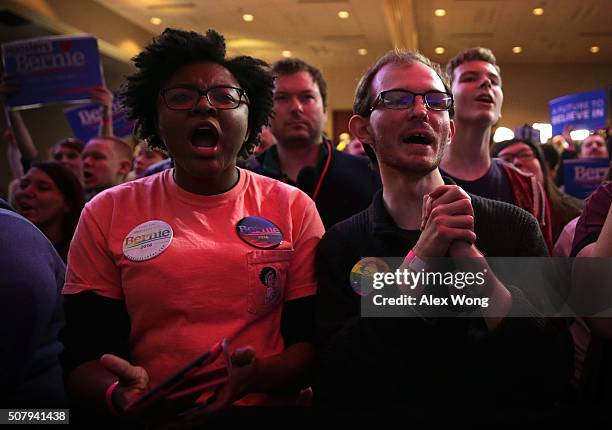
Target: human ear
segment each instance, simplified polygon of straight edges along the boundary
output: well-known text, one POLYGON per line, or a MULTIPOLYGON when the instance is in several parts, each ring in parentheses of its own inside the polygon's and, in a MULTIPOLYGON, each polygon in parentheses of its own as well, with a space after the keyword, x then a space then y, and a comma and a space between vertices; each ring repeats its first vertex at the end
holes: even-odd
POLYGON ((363 143, 368 144, 373 144, 374 138, 373 140, 372 132, 369 121, 369 118, 363 117, 359 115, 353 115, 349 121, 349 130, 351 134, 358 139, 363 143))

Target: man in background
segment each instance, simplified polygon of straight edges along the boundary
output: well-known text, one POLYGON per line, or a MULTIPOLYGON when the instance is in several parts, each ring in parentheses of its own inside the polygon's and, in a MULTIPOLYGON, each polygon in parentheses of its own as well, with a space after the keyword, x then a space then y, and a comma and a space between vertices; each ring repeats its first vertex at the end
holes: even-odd
POLYGON ((90 139, 84 149, 82 154, 83 166, 83 174, 86 193, 86 200, 88 201, 95 195, 101 191, 124 182, 126 175, 130 172, 132 164, 133 156, 132 150, 128 144, 118 138, 109 136, 104 137, 101 136, 90 139))
POLYGON ((327 228, 366 208, 370 203, 373 195, 380 187, 379 175, 371 169, 367 159, 353 156, 335 150, 323 131, 326 119, 327 107, 327 86, 320 71, 313 66, 299 59, 285 59, 273 64, 273 72, 277 75, 274 96, 274 115, 270 122, 270 130, 278 142, 256 158, 251 170, 296 186, 304 191, 314 200, 325 227, 327 228))

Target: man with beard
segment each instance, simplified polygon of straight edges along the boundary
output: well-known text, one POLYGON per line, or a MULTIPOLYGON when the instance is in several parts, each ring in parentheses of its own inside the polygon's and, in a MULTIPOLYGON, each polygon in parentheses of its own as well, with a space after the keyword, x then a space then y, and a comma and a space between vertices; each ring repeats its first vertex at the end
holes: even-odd
POLYGON ((608 158, 608 148, 605 139, 600 135, 595 133, 590 135, 581 142, 580 148, 580 152, 578 158, 608 158))
MULTIPOLYGON (((396 417, 385 413, 397 409, 418 420, 427 408, 452 408, 452 399, 469 399, 471 411, 461 418, 468 419, 470 413, 485 414, 495 408, 514 407, 552 407, 571 376, 573 347, 567 330, 541 318, 518 288, 501 283, 482 256, 547 256, 547 249, 536 221, 530 214, 516 206, 467 194, 450 180, 442 177, 438 168, 445 146, 455 134, 452 94, 437 65, 417 52, 390 51, 363 75, 356 91, 353 116, 349 124, 350 130, 377 160, 383 186, 368 209, 336 225, 324 235, 317 252, 318 300, 316 318, 319 343, 317 382, 313 388, 315 405, 326 415, 348 413, 341 419, 396 417), (364 257, 399 257, 404 261, 399 267, 410 272, 435 272, 435 257, 450 257, 443 264, 453 263, 458 270, 467 263, 471 271, 484 273, 484 285, 471 293, 488 299, 488 307, 482 307, 466 318, 444 318, 407 311, 407 317, 360 317, 361 305, 373 296, 358 290, 350 281, 351 270, 364 257)), ((444 294, 440 284, 405 292, 418 299, 429 289, 444 294)))
POLYGON ((296 186, 304 191, 314 200, 325 227, 329 227, 364 209, 370 204, 372 196, 380 187, 380 179, 377 173, 371 169, 367 160, 335 150, 330 140, 324 136, 323 130, 326 118, 327 100, 327 87, 321 73, 317 68, 298 59, 285 59, 273 64, 272 69, 276 77, 274 95, 274 114, 270 121, 270 130, 278 142, 254 159, 248 166, 255 172, 296 186))

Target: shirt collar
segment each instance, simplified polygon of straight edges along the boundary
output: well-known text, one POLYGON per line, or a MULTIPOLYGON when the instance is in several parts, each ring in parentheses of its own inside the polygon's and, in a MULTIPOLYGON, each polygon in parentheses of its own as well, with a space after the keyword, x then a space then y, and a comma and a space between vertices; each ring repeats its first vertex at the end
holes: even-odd
MULTIPOLYGON (((286 176, 286 175, 281 169, 277 145, 272 146, 260 156, 262 168, 266 175, 282 181, 291 185, 296 185, 296 183, 286 176)), ((321 143, 319 146, 319 154, 317 159, 317 163, 315 167, 315 172, 318 178, 320 176, 325 165, 325 162, 329 154, 331 146, 331 141, 324 136, 321 143)))
MULTIPOLYGON (((400 229, 395 221, 389 213, 385 205, 383 198, 383 190, 381 189, 374 195, 370 209, 371 218, 373 221, 373 227, 375 232, 382 233, 406 234, 411 231, 400 229)), ((443 176, 442 178, 444 181, 445 185, 457 185, 450 177, 443 176)))

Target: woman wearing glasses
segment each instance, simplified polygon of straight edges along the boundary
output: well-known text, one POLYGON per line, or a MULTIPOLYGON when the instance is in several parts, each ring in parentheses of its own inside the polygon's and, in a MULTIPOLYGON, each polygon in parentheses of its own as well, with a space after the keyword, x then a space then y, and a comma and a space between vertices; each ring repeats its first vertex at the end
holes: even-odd
MULTIPOLYGON (((100 194, 85 207, 71 248, 65 288, 67 321, 66 340, 69 393, 82 404, 120 414, 128 402, 141 396, 225 337, 228 341, 233 368, 228 382, 200 398, 208 403, 197 413, 212 414, 233 405, 288 405, 295 401, 296 393, 307 383, 312 354, 312 314, 315 285, 313 270, 314 250, 324 230, 312 200, 295 188, 235 167, 237 156, 247 156, 256 148, 260 128, 266 124, 272 108, 273 78, 264 62, 250 57, 226 58, 224 38, 210 29, 205 35, 168 28, 134 59, 138 72, 128 77, 123 92, 124 102, 139 125, 136 133, 152 147, 167 149, 174 161, 175 168, 119 186, 100 194)), ((224 363, 212 363, 211 371, 223 367, 224 363)))
POLYGON ((528 140, 516 139, 512 139, 493 144, 491 151, 491 156, 500 158, 505 161, 514 165, 523 172, 533 174, 538 182, 543 188, 550 206, 552 230, 552 244, 556 242, 564 228, 569 222, 580 215, 583 205, 579 200, 561 191, 550 178, 548 172, 548 168, 540 149, 532 142, 528 140))

